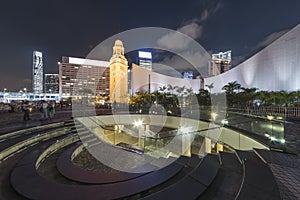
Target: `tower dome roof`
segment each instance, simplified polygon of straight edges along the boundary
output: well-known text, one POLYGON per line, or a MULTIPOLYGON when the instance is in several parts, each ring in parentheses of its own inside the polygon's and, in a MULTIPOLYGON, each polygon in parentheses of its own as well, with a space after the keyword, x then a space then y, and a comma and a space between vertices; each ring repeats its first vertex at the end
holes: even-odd
POLYGON ((123 46, 123 44, 121 40, 116 40, 114 45, 117 46, 123 46))

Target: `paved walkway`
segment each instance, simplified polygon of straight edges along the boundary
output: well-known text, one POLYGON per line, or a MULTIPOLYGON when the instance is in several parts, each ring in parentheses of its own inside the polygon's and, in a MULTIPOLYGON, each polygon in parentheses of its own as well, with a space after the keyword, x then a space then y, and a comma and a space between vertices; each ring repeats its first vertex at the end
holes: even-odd
POLYGON ((300 119, 289 120, 291 123, 285 125, 285 129, 286 143, 287 147, 293 149, 298 154, 294 155, 287 155, 281 154, 281 156, 276 155, 276 153, 273 153, 270 166, 272 171, 276 178, 278 186, 280 190, 282 199, 300 199, 300 119))
POLYGON ((23 113, 21 112, 7 113, 9 112, 0 113, 0 135, 6 133, 36 126, 44 125, 50 123, 59 122, 64 120, 71 119, 72 115, 72 111, 68 109, 69 110, 62 110, 56 111, 56 116, 52 119, 42 120, 41 113, 37 111, 30 113, 30 116, 31 120, 25 121, 23 119, 23 113))

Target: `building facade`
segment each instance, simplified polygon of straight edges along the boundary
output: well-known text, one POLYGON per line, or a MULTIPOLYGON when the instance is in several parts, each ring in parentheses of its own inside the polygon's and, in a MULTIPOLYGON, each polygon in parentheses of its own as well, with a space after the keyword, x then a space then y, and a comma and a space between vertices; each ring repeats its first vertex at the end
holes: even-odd
POLYGON ((70 57, 62 57, 62 62, 59 63, 59 93, 62 98, 75 97, 80 97, 88 95, 95 96, 109 94, 109 69, 108 67, 110 63, 106 61, 102 61, 86 59, 70 57))
POLYGON ((59 74, 45 74, 44 83, 44 92, 47 93, 59 93, 59 74))
POLYGON ((186 71, 182 72, 182 78, 185 79, 193 79, 193 71, 186 71))
POLYGON ((138 63, 140 67, 143 67, 148 70, 152 70, 152 53, 150 52, 143 51, 139 51, 138 54, 138 63))
POLYGON ((124 49, 122 41, 118 40, 116 40, 114 45, 113 48, 113 55, 110 60, 109 71, 110 69, 110 102, 113 103, 128 103, 128 97, 129 99, 128 92, 128 62, 124 55, 124 49))
POLYGON ((258 88, 259 90, 270 91, 278 91, 282 90, 289 91, 296 91, 300 90, 300 49, 300 25, 298 25, 259 52, 234 68, 224 73, 214 77, 205 78, 205 85, 213 84, 212 92, 216 93, 223 92, 222 87, 230 82, 237 81, 242 87, 249 88, 258 88))
POLYGON ((212 54, 212 59, 209 63, 209 68, 208 70, 209 76, 216 76, 225 72, 231 69, 231 51, 226 51, 228 52, 221 52, 217 54, 212 54))
POLYGON ((158 91, 160 87, 171 85, 174 87, 179 87, 192 88, 194 93, 198 93, 198 92, 201 87, 201 79, 186 79, 173 77, 165 75, 155 72, 147 70, 146 69, 135 64, 132 64, 132 78, 131 85, 132 91, 131 95, 135 95, 137 91, 138 92, 143 91, 151 92, 158 91))
POLYGON ((43 57, 42 52, 36 51, 34 51, 33 54, 33 68, 32 73, 33 71, 32 87, 32 91, 35 93, 42 93, 43 91, 43 57))

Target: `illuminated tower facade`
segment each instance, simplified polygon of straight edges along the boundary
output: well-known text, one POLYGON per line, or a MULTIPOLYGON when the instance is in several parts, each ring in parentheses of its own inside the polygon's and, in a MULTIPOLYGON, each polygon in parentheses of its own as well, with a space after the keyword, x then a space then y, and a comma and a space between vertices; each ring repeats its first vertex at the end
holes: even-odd
POLYGON ((128 103, 128 62, 124 55, 124 49, 123 44, 121 40, 116 40, 114 45, 113 48, 113 55, 110 60, 110 67, 109 65, 110 71, 110 102, 113 103, 128 103))
POLYGON ((33 54, 33 88, 32 88, 34 93, 43 93, 43 61, 42 52, 36 51, 34 51, 33 54))

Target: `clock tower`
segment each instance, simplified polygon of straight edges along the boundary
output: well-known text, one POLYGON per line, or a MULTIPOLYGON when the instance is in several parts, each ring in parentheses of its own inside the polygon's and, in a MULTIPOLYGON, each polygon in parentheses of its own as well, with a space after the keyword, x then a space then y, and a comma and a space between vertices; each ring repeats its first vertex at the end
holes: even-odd
POLYGON ((128 62, 124 55, 124 49, 123 44, 121 40, 116 40, 114 45, 113 48, 113 55, 110 60, 110 102, 113 103, 128 103, 128 62))

